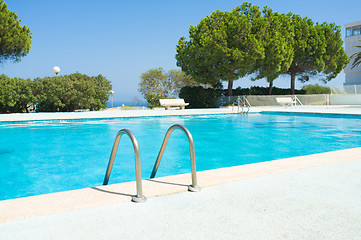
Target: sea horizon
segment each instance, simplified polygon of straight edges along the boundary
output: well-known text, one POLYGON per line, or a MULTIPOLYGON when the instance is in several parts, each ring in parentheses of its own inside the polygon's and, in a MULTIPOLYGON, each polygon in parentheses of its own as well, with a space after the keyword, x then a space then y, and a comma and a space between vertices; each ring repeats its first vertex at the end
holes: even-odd
MULTIPOLYGON (((125 106, 127 106, 132 105, 141 107, 142 106, 147 107, 148 105, 149 104, 145 101, 136 101, 138 102, 132 101, 128 101, 124 100, 126 101, 114 101, 113 103, 113 107, 120 107, 124 105, 125 106)), ((107 106, 107 108, 111 108, 112 106, 111 100, 110 100, 107 106)))

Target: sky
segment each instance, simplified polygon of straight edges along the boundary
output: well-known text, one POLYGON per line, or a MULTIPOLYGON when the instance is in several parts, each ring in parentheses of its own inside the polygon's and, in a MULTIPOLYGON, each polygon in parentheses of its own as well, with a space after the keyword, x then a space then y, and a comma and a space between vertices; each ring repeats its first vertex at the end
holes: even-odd
MULTIPOLYGON (((5 0, 9 9, 16 12, 21 20, 21 24, 30 28, 32 33, 32 47, 29 54, 16 63, 8 62, 2 65, 0 71, 10 77, 31 78, 51 76, 55 75, 52 71, 53 66, 59 66, 61 70, 60 75, 71 74, 77 72, 93 76, 101 74, 111 81, 115 92, 114 101, 118 104, 123 103, 129 103, 137 99, 144 100, 138 90, 141 74, 153 68, 161 67, 166 70, 177 69, 175 57, 177 42, 182 35, 188 38, 189 25, 197 25, 201 19, 217 10, 230 11, 242 3, 242 1, 224 0, 184 0, 180 1, 162 0, 143 1, 139 0, 128 1, 118 0, 64 0, 60 1, 38 0, 5 0)), ((341 27, 343 40, 345 36, 344 24, 361 20, 361 0, 338 1, 332 0, 306 0, 300 1, 284 0, 262 1, 248 1, 262 9, 265 5, 277 12, 284 13, 291 12, 311 19, 315 22, 334 22, 341 27)), ((248 78, 242 78, 235 82, 234 87, 268 86, 267 82, 263 80, 253 82, 248 78)), ((274 81, 274 87, 290 88, 290 80, 286 77, 282 77, 274 81)), ((344 74, 343 72, 325 86, 336 86, 341 89, 344 81, 344 74)), ((307 83, 326 85, 316 79, 307 83)), ((301 88, 303 83, 297 82, 295 88, 301 88)))

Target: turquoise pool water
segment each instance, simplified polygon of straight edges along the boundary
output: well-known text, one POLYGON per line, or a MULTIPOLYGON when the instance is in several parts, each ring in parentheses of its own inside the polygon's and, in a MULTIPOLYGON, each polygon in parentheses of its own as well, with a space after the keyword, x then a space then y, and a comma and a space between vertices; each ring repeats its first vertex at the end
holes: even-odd
MULTIPOLYGON (((172 124, 182 124, 190 130, 194 138, 197 167, 198 171, 239 165, 349 148, 361 146, 361 124, 360 117, 335 116, 316 114, 262 114, 236 115, 232 114, 216 115, 123 118, 96 120, 71 120, 37 121, 8 123, 0 122, 0 200, 102 185, 104 176, 115 136, 120 129, 128 127, 137 137, 140 147, 143 179, 149 178, 153 166, 166 131, 172 124)), ((170 139, 158 171, 157 176, 163 176, 190 172, 189 148, 186 136, 179 130, 175 130, 170 139)), ((130 139, 125 134, 121 140, 109 184, 135 180, 134 155, 130 139)))

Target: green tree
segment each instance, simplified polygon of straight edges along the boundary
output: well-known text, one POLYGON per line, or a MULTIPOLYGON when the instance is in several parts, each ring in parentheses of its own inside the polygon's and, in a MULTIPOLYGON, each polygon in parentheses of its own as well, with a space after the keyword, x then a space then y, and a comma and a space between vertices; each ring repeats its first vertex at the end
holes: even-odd
POLYGON ((20 61, 21 57, 27 55, 31 47, 32 40, 32 36, 29 28, 25 26, 21 26, 20 22, 21 22, 16 13, 8 9, 6 3, 0 0, 0 58, 0 64, 2 64, 6 61, 20 61))
POLYGON ((324 82, 330 81, 345 67, 349 60, 343 49, 340 28, 333 23, 314 24, 311 19, 301 17, 292 13, 284 14, 274 13, 266 6, 261 14, 258 7, 248 3, 244 3, 230 12, 217 11, 201 20, 199 24, 190 28, 188 41, 182 36, 178 42, 176 55, 177 63, 185 72, 191 75, 199 82, 213 83, 219 80, 228 81, 228 95, 231 95, 233 81, 250 74, 255 73, 254 79, 266 78, 270 85, 270 93, 272 89, 273 80, 283 73, 291 76, 291 93, 295 94, 295 79, 306 82, 311 78, 317 76, 324 82))
POLYGON ((0 86, 1 84, 0 93, 0 113, 16 113, 27 112, 30 106, 34 105, 35 100, 32 91, 32 83, 30 80, 26 80, 19 78, 10 78, 4 75, 0 75, 0 86))
POLYGON ((265 78, 269 84, 269 89, 268 94, 271 95, 273 87, 273 81, 281 74, 288 70, 292 62, 293 50, 293 36, 292 27, 290 19, 290 15, 280 14, 272 12, 272 9, 265 7, 263 10, 263 21, 262 28, 255 33, 261 37, 264 45, 264 57, 257 59, 255 67, 256 75, 251 79, 254 80, 265 78))
POLYGON ((100 74, 97 76, 90 77, 94 83, 95 87, 95 91, 93 96, 93 101, 90 106, 90 109, 96 110, 105 109, 108 103, 110 95, 110 91, 112 90, 112 86, 110 81, 100 74))
POLYGON ((291 79, 291 93, 295 95, 295 81, 297 77, 302 82, 307 82, 312 77, 318 75, 323 82, 329 81, 338 75, 338 74, 347 64, 349 60, 342 46, 343 42, 341 38, 340 27, 332 23, 314 24, 312 20, 307 18, 303 18, 298 15, 292 14, 291 18, 293 27, 293 59, 289 69, 284 74, 290 75, 291 79))
MULTIPOLYGON (((359 67, 361 64, 361 51, 360 51, 358 52, 357 52, 352 55, 351 54, 351 58, 355 59, 354 60, 354 62, 352 64, 351 70, 352 69, 355 67, 359 67)), ((355 46, 353 47, 361 48, 361 44, 360 46, 355 46)), ((358 41, 361 43, 361 40, 358 41)))
POLYGON ((195 26, 190 26, 189 35, 189 40, 185 40, 183 35, 178 42, 176 55, 177 65, 181 67, 183 71, 190 75, 197 81, 201 83, 213 84, 217 84, 219 80, 228 81, 228 95, 232 95, 233 81, 245 76, 250 73, 257 59, 263 56, 263 47, 258 36, 252 32, 256 30, 259 23, 261 13, 258 7, 245 3, 230 12, 217 11, 201 20, 199 24, 195 26))
POLYGON ((166 84, 164 84, 167 80, 167 78, 162 68, 157 68, 155 69, 151 69, 141 75, 141 81, 139 84, 139 92, 145 96, 143 97, 145 97, 150 94, 160 94, 164 95, 166 84))
POLYGON ((164 71, 163 68, 158 68, 154 69, 151 69, 141 75, 141 81, 139 84, 139 92, 144 95, 146 99, 148 94, 154 97, 149 96, 151 100, 156 96, 161 96, 164 98, 178 97, 179 92, 182 87, 187 86, 194 86, 199 85, 194 81, 192 77, 179 70, 171 70, 167 72, 164 71))
POLYGON ((101 75, 91 77, 80 73, 74 73, 76 74, 52 77, 38 78, 34 80, 34 94, 36 97, 37 111, 42 112, 66 112, 73 111, 77 109, 82 109, 99 110, 106 107, 110 94, 111 86, 110 81, 105 78, 101 75))
POLYGON ((36 97, 37 101, 37 112, 55 112, 62 111, 65 106, 66 105, 62 102, 62 98, 66 96, 66 87, 64 86, 64 82, 61 77, 60 76, 56 78, 52 77, 38 78, 34 79, 34 87, 33 92, 36 97))
POLYGON ((166 73, 169 84, 169 88, 173 90, 168 92, 170 93, 170 95, 174 97, 178 97, 181 89, 182 88, 186 86, 194 87, 195 86, 199 86, 200 84, 194 81, 194 80, 191 76, 180 70, 177 70, 173 69, 171 70, 170 70, 166 73))

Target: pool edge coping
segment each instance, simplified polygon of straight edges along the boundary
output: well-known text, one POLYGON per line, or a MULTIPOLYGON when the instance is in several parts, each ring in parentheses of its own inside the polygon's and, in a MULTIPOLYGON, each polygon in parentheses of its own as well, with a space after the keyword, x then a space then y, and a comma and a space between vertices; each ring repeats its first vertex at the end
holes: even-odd
MULTIPOLYGON (((60 213, 74 210, 114 204, 122 202, 130 202, 132 194, 135 194, 135 182, 131 182, 121 183, 69 191, 53 193, 0 201, 0 224, 15 221, 60 213)), ((334 163, 359 159, 361 152, 361 147, 349 149, 329 152, 296 157, 282 159, 270 161, 230 167, 216 169, 197 172, 198 179, 198 183, 202 188, 226 183, 241 180, 275 174, 334 163)), ((142 180, 144 195, 149 198, 162 196, 187 191, 187 187, 191 182, 191 175, 188 173, 178 175, 142 180)))
POLYGON ((130 110, 108 111, 81 112, 62 112, 40 113, 22 113, 4 114, 0 114, 0 123, 23 122, 31 121, 35 121, 68 120, 81 120, 94 119, 98 120, 105 119, 126 118, 139 117, 157 117, 197 115, 232 114, 238 113, 228 109, 219 109, 211 108, 209 109, 196 109, 174 110, 130 110))
MULTIPOLYGON (((0 114, 0 123, 25 122, 30 121, 73 120, 81 120, 92 119, 96 120, 137 117, 155 117, 180 116, 203 115, 234 114, 238 114, 237 110, 229 108, 203 108, 199 109, 169 110, 130 110, 108 111, 80 112, 62 112, 40 113, 22 113, 0 114)), ((338 115, 361 115, 361 110, 351 108, 335 106, 308 106, 285 107, 269 106, 261 106, 251 107, 249 113, 260 113, 264 112, 275 113, 301 113, 323 114, 338 115)))

